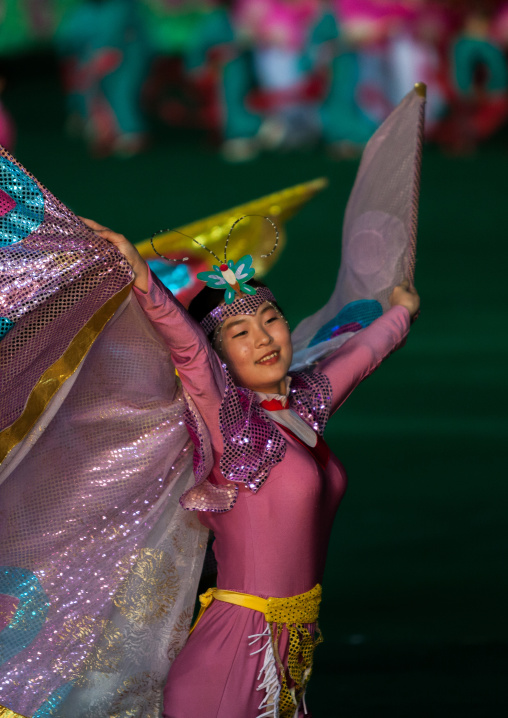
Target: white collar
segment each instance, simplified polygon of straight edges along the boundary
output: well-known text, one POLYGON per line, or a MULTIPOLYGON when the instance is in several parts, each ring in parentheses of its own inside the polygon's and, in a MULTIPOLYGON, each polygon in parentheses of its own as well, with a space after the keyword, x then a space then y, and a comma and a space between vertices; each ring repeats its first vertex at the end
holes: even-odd
POLYGON ((285 393, 283 394, 256 392, 255 392, 258 397, 260 402, 265 400, 269 401, 275 399, 279 401, 286 407, 289 394, 292 377, 286 375, 285 382, 285 393))

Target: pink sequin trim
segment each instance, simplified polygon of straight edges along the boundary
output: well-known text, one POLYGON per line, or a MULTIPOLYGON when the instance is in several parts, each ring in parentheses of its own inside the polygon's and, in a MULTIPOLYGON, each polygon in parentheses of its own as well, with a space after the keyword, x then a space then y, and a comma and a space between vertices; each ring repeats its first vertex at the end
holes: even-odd
MULTIPOLYGON (((272 468, 284 458, 286 447, 285 438, 262 409, 255 392, 235 385, 224 363, 223 368, 226 378, 226 390, 219 412, 219 419, 224 448, 220 463, 221 473, 233 486, 216 486, 205 480, 211 469, 210 461, 208 431, 191 403, 185 419, 195 447, 194 462, 196 484, 181 497, 181 506, 188 510, 223 512, 231 509, 235 503, 238 489, 234 484, 243 483, 255 494, 267 479, 272 468)), ((328 420, 332 397, 331 383, 326 376, 317 372, 301 372, 292 375, 292 381, 288 405, 321 436, 328 420)))
POLYGON ((232 304, 228 305, 224 303, 219 305, 203 318, 200 323, 207 335, 214 331, 223 322, 229 317, 241 314, 255 314, 260 305, 267 301, 276 301, 271 291, 266 287, 257 287, 256 295, 244 295, 236 299, 232 304))

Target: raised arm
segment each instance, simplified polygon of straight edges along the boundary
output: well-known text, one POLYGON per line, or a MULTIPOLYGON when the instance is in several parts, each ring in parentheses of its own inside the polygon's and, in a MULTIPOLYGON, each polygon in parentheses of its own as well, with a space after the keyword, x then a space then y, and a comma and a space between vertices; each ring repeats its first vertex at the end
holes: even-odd
POLYGON ((410 288, 406 282, 395 288, 390 298, 392 308, 365 329, 359 332, 335 352, 318 364, 316 370, 327 375, 332 385, 332 413, 336 411, 358 384, 375 370, 384 359, 403 344, 408 334, 411 322, 416 316, 419 310, 419 298, 414 288, 410 288))
POLYGON ((219 453, 222 449, 222 440, 218 426, 218 414, 225 387, 225 382, 219 358, 213 350, 200 325, 191 317, 180 303, 172 294, 150 271, 147 264, 136 249, 124 236, 114 232, 91 220, 82 220, 104 238, 113 243, 126 258, 134 272, 134 292, 138 302, 149 320, 168 347, 173 362, 184 387, 193 400, 209 429, 213 447, 219 453))

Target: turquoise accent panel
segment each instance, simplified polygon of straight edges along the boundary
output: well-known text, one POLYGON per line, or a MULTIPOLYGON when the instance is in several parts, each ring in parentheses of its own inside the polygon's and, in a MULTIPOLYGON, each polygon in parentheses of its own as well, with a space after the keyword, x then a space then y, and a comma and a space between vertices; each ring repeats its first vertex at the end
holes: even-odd
POLYGON ((328 340, 340 333, 340 329, 346 325, 358 325, 356 329, 364 328, 368 326, 383 313, 381 304, 375 300, 358 300, 349 303, 342 308, 338 314, 318 331, 309 344, 309 348, 328 340))
POLYGON ((16 202, 16 206, 0 218, 0 247, 10 245, 22 240, 36 230, 44 220, 44 196, 36 182, 16 165, 4 157, 0 157, 0 187, 5 192, 16 202))
POLYGON ((51 718, 51 716, 55 716, 55 711, 66 698, 74 686, 74 682, 69 682, 55 690, 41 706, 33 716, 33 718, 51 718))
POLYGON ((11 621, 0 633, 0 665, 11 659, 32 643, 45 623, 50 603, 37 577, 30 570, 9 566, 0 566, 0 593, 15 597, 19 601, 16 612, 11 621))
POLYGON ((10 330, 14 326, 14 322, 6 318, 2 317, 0 317, 0 341, 10 330))
POLYGON ((149 260, 148 264, 152 270, 165 286, 169 288, 172 293, 176 295, 183 289, 192 284, 192 278, 187 267, 183 264, 171 265, 161 260, 149 260))

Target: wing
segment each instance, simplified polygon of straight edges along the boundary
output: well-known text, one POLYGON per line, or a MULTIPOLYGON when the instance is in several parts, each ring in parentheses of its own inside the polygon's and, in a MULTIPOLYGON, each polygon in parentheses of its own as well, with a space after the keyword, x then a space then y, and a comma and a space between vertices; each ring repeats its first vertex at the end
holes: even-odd
POLYGON ((415 256, 425 97, 425 85, 419 84, 407 95, 376 132, 366 146, 346 210, 343 227, 342 256, 336 286, 328 302, 319 311, 303 320, 293 332, 294 357, 292 369, 301 368, 322 358, 336 349, 389 308, 389 296, 393 287, 405 279, 413 282, 415 256))
POLYGON ((223 253, 225 240, 234 222, 243 215, 261 215, 246 217, 235 229, 233 242, 235 247, 234 256, 241 257, 246 254, 253 255, 253 265, 257 278, 261 278, 279 257, 285 241, 285 223, 292 217, 311 199, 328 184, 326 179, 320 178, 279 191, 209 217, 158 235, 153 241, 159 253, 173 259, 190 258, 185 264, 172 265, 157 258, 149 240, 138 242, 137 248, 163 283, 186 305, 203 286, 196 277, 199 272, 211 269, 216 260, 210 254, 191 242, 189 236, 196 239, 219 256, 223 253), (273 231, 269 224, 262 219, 269 216, 279 229, 279 250, 268 259, 260 259, 261 254, 268 254, 273 246, 273 231))
POLYGON ((178 499, 193 483, 191 443, 183 422, 185 404, 166 350, 130 292, 131 270, 117 250, 92 232, 4 150, 0 156, 0 315, 3 319, 0 346, 0 661, 1 665, 0 702, 17 715, 43 715, 56 712, 63 718, 102 717, 129 713, 135 705, 138 714, 157 715, 170 661, 186 640, 208 534, 195 517, 179 507, 178 499))

